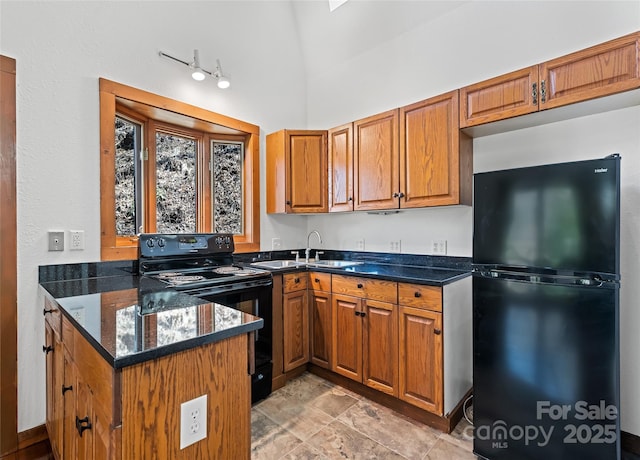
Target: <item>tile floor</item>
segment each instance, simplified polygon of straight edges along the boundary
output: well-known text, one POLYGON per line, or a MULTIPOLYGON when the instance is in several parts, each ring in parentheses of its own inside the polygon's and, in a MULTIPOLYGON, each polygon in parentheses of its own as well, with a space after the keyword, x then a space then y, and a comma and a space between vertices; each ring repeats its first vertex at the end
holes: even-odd
POLYGON ((394 412, 348 390, 324 380, 310 373, 305 373, 254 406, 252 412, 252 460, 299 459, 377 459, 474 460, 469 424, 463 419, 451 434, 445 434, 394 412))

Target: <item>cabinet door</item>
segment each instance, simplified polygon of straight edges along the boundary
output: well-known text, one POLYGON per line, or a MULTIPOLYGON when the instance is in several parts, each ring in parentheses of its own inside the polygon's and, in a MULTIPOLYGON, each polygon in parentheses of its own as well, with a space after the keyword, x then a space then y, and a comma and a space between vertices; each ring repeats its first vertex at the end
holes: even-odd
POLYGON ((362 320, 360 315, 361 307, 361 299, 354 297, 337 294, 332 294, 332 316, 333 330, 332 353, 332 369, 333 371, 357 381, 362 382, 362 320))
POLYGON ((640 33, 635 33, 599 45, 546 62, 540 65, 540 90, 545 92, 540 97, 540 109, 546 109, 621 92, 640 87, 639 59, 640 47, 640 33))
POLYGON ((93 398, 89 386, 78 376, 75 387, 76 389, 76 410, 74 420, 74 432, 76 456, 77 460, 94 459, 93 452, 93 405, 92 407, 93 398))
POLYGON ((408 307, 399 306, 400 321, 399 342, 400 346, 399 361, 399 397, 403 400, 416 406, 439 415, 443 415, 443 380, 442 313, 408 307))
POLYGON ((328 135, 329 182, 329 212, 353 211, 353 125, 350 123, 345 125, 329 130, 328 135))
POLYGON ((392 304, 368 300, 363 300, 363 311, 361 315, 363 322, 363 361, 363 383, 378 390, 394 396, 398 396, 398 317, 396 307, 392 304))
POLYGON ((283 296, 283 314, 284 336, 283 352, 284 356, 284 372, 289 371, 309 361, 309 308, 307 290, 288 293, 283 296))
POLYGON ((66 347, 64 347, 64 381, 62 390, 63 396, 64 413, 63 420, 63 454, 62 458, 66 460, 74 460, 77 458, 75 449, 76 439, 78 436, 75 423, 76 409, 76 395, 77 389, 75 368, 71 357, 66 347))
POLYGON ((288 136, 287 175, 287 212, 296 213, 328 212, 327 173, 327 131, 287 131, 288 136))
POLYGON ((458 90, 410 105, 400 109, 400 189, 402 196, 399 203, 402 208, 410 208, 440 205, 471 204, 472 157, 472 140, 459 132, 458 90))
POLYGON ((311 355, 311 362, 323 368, 330 369, 331 365, 332 320, 331 293, 320 291, 311 291, 310 305, 311 313, 311 331, 310 335, 311 347, 310 351, 311 355))
POLYGON ((354 210, 394 209, 399 207, 399 175, 398 110, 396 109, 354 122, 354 193, 355 197, 354 210))
POLYGON ((465 87, 460 90, 460 127, 463 128, 517 116, 537 111, 539 106, 538 89, 538 64, 530 67, 513 72, 465 87))

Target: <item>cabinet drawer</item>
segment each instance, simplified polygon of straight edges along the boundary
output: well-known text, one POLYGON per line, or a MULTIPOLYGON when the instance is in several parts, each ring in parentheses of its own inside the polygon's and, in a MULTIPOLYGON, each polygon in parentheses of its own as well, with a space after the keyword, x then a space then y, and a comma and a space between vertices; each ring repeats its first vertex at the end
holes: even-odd
POLYGON ((442 312, 442 292, 440 287, 405 283, 398 283, 398 303, 402 305, 442 312))
POLYGON ((286 293, 293 292, 301 290, 306 290, 308 282, 308 274, 305 272, 299 272, 297 273, 283 274, 283 292, 286 293))
POLYGON ((332 280, 332 292, 391 303, 397 303, 397 283, 392 281, 381 280, 357 277, 338 275, 333 275, 332 280))
POLYGON ((43 312, 45 319, 58 336, 61 336, 61 313, 59 308, 57 304, 49 299, 45 297, 44 302, 44 308, 43 312))
POLYGON ((331 274, 327 273, 313 272, 309 272, 309 280, 310 288, 314 290, 331 292, 331 274))

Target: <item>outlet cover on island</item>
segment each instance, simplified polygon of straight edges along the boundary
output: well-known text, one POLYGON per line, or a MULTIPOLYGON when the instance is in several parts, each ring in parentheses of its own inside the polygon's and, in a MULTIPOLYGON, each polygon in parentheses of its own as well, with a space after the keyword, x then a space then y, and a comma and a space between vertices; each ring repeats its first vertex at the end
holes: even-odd
POLYGON ((180 431, 180 450, 198 441, 206 438, 207 434, 207 394, 185 402, 181 404, 180 431))
POLYGON ((433 241, 432 242, 431 253, 434 255, 446 255, 447 253, 447 240, 435 240, 433 241))

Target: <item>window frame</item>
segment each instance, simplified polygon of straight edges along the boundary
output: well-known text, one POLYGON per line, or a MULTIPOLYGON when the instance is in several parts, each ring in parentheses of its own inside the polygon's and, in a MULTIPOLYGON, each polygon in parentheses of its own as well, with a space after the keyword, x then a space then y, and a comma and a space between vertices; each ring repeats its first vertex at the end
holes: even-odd
MULTIPOLYGON (((121 99, 144 105, 152 111, 158 111, 181 115, 188 118, 195 125, 215 125, 220 127, 220 133, 206 130, 205 142, 225 139, 244 142, 245 152, 243 178, 243 220, 244 230, 242 234, 234 235, 235 248, 236 252, 251 252, 260 250, 260 241, 259 142, 260 128, 255 125, 178 101, 105 79, 99 78, 100 131, 100 209, 101 231, 101 260, 130 260, 138 258, 138 236, 117 236, 115 224, 115 122, 117 101, 121 99)), ((210 217, 199 216, 199 224, 212 225, 210 217)), ((202 187, 211 185, 204 177, 198 177, 202 187)))

